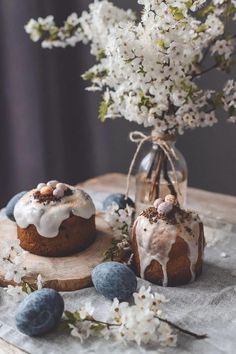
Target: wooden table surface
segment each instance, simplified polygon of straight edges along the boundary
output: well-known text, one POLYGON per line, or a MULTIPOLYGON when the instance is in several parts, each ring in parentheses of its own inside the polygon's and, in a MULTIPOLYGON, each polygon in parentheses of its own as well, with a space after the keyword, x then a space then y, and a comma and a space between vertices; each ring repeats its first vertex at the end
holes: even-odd
MULTIPOLYGON (((210 192, 192 188, 188 188, 188 194, 187 207, 196 211, 208 222, 217 222, 233 226, 233 230, 236 230, 236 197, 220 194, 210 192)), ((122 174, 114 173, 97 177, 80 184, 80 186, 89 190, 104 192, 124 192, 126 184, 126 176, 122 174)), ((0 354, 17 354, 28 353, 20 349, 0 338, 0 354)), ((134 193, 134 178, 131 184, 131 194, 134 193)))

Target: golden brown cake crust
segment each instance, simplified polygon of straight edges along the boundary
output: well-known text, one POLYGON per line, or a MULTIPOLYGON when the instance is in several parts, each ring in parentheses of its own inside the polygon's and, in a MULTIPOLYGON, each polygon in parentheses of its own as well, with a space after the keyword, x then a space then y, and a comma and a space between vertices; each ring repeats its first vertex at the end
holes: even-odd
MULTIPOLYGON (((172 246, 171 250, 169 254, 169 260, 167 264, 168 282, 168 286, 177 286, 186 284, 191 281, 190 260, 189 262, 188 252, 189 252, 187 244, 182 237, 177 236, 176 241, 172 246)), ((159 285, 163 285, 163 272, 161 264, 156 260, 152 260, 150 264, 146 269, 144 273, 144 278, 149 281, 155 284, 159 285)), ((198 242, 198 259, 196 264, 195 271, 196 277, 200 275, 202 271, 203 259, 203 252, 205 245, 204 230, 203 225, 204 224, 200 223, 200 234, 198 242)), ((139 277, 140 275, 140 262, 137 241, 137 237, 134 225, 133 232, 132 242, 133 258, 133 267, 139 277)))
POLYGON ((89 219, 85 219, 79 216, 71 215, 69 218, 63 221, 59 229, 59 234, 55 237, 51 238, 47 238, 39 235, 34 225, 31 225, 24 229, 17 226, 17 234, 20 241, 20 246, 25 250, 36 255, 52 257, 66 256, 83 250, 87 248, 91 244, 94 242, 96 235, 95 218, 95 214, 89 219))

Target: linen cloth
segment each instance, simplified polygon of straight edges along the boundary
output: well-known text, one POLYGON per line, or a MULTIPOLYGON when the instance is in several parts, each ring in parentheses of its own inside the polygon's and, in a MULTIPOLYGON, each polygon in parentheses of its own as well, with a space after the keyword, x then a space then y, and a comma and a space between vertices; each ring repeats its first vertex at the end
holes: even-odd
MULTIPOLYGON (((176 348, 138 347, 134 344, 126 346, 110 341, 92 339, 82 344, 78 339, 62 333, 58 330, 40 338, 30 338, 17 331, 14 321, 14 316, 17 304, 0 288, 0 337, 18 347, 32 354, 62 354, 66 353, 73 354, 111 354, 130 354, 159 353, 204 354, 236 354, 236 236, 234 232, 234 228, 229 225, 218 224, 214 220, 214 227, 204 227, 208 244, 205 254, 205 262, 203 274, 194 283, 174 288, 151 285, 153 291, 164 294, 170 301, 163 305, 163 313, 168 319, 184 328, 200 334, 208 334, 208 339, 198 340, 178 332, 178 342, 176 348)), ((95 292, 94 287, 78 291, 62 293, 67 310, 75 310, 88 301, 95 305, 96 315, 101 319, 111 302, 95 292)), ((105 197, 104 193, 90 193, 95 200, 97 209, 101 209, 101 200, 105 197)), ((150 286, 148 282, 138 279, 138 286, 150 286)), ((5 217, 3 210, 0 219, 5 217)))

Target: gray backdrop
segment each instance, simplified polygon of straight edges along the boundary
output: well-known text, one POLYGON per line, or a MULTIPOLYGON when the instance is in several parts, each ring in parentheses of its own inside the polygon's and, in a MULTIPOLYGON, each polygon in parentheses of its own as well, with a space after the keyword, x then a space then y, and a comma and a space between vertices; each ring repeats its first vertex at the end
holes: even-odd
MULTIPOLYGON (((17 191, 29 189, 39 182, 53 178, 74 183, 101 174, 114 171, 126 172, 135 147, 128 140, 128 132, 139 127, 120 119, 102 124, 97 118, 99 95, 83 91, 86 85, 79 76, 92 65, 93 59, 89 53, 89 48, 80 44, 75 48, 47 50, 42 50, 39 45, 30 42, 22 27, 30 18, 54 14, 59 23, 73 11, 81 12, 91 2, 87 0, 0 0, 0 111, 1 115, 0 138, 0 205, 4 204, 9 197, 17 191)), ((236 177, 235 139, 236 127, 225 123, 222 114, 222 123, 212 128, 202 129, 188 132, 178 140, 178 145, 186 157, 190 172, 189 185, 209 190, 236 195, 235 181, 236 177)), ((207 84, 213 87, 220 84, 221 76, 217 71, 207 77, 207 84)), ((137 8, 135 0, 113 0, 116 5, 137 8)))

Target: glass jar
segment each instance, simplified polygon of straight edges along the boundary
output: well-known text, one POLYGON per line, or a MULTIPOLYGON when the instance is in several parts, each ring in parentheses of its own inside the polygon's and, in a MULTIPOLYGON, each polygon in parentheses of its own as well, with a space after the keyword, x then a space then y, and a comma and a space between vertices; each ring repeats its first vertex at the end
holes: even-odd
POLYGON ((187 187, 188 173, 186 161, 184 157, 181 153, 175 146, 176 138, 172 135, 160 136, 160 143, 154 141, 145 143, 142 148, 142 152, 140 162, 138 163, 136 175, 136 192, 135 196, 136 210, 137 215, 143 210, 151 206, 156 199, 163 198, 168 194, 173 194, 177 196, 180 206, 184 206, 186 202, 187 187))

